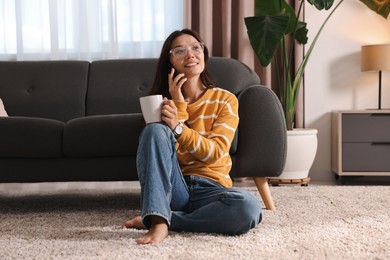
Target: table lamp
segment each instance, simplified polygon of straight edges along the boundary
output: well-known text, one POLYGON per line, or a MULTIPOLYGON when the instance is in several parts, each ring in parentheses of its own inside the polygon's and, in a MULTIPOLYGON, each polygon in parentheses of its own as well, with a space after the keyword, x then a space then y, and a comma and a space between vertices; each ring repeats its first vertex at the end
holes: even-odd
POLYGON ((361 71, 379 71, 379 92, 378 109, 381 110, 381 99, 382 71, 390 71, 390 44, 381 44, 377 45, 370 45, 362 46, 361 51, 361 71))

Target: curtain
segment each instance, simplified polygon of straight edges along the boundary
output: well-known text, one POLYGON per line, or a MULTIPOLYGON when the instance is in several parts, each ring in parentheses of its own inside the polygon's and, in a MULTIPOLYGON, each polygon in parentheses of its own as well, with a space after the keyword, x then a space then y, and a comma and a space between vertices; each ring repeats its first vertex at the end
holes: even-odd
POLYGON ((0 60, 64 59, 82 59, 86 60, 118 58, 137 58, 158 57, 164 40, 173 31, 184 27, 184 0, 46 0, 0 0, 0 60))
POLYGON ((247 36, 246 29, 244 21, 244 17, 254 15, 254 0, 187 0, 186 11, 186 19, 185 23, 187 27, 196 31, 201 35, 209 49, 211 56, 219 56, 233 58, 241 61, 250 67, 254 69, 255 60, 253 52, 247 36))
MULTIPOLYGON (((243 17, 253 16, 255 12, 255 0, 186 0, 185 26, 198 32, 202 37, 209 48, 211 56, 219 56, 233 58, 238 60, 244 63, 258 74, 261 80, 261 84, 271 88, 277 93, 278 91, 276 76, 272 69, 272 64, 266 67, 262 67, 259 62, 251 47, 243 17)), ((302 85, 297 107, 295 127, 304 127, 304 104, 303 99, 304 88, 302 85)), ((294 54, 295 64, 300 64, 304 52, 302 46, 296 45, 294 54)), ((300 0, 287 0, 298 6, 300 0)))

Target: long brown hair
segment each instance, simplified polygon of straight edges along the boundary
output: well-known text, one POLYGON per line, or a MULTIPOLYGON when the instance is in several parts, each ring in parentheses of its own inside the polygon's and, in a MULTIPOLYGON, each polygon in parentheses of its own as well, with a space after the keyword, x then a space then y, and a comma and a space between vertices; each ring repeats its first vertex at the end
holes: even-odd
MULTIPOLYGON (((184 29, 180 31, 178 30, 173 32, 168 36, 163 45, 158 63, 153 85, 152 89, 150 94, 161 94, 165 97, 170 98, 168 80, 168 75, 171 71, 172 65, 170 61, 170 51, 172 42, 179 36, 186 34, 190 35, 197 39, 199 42, 203 42, 203 41, 198 33, 192 30, 188 29, 184 29)), ((200 79, 204 85, 208 88, 214 88, 214 83, 209 74, 207 70, 207 62, 209 58, 209 52, 207 47, 205 44, 204 49, 204 59, 205 67, 203 71, 200 75, 200 79)))

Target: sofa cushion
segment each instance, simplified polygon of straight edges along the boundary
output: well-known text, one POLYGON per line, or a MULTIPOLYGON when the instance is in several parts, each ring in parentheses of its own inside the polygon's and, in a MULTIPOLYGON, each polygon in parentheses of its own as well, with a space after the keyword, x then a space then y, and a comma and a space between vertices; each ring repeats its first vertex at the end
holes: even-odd
POLYGON ((2 100, 0 98, 0 116, 4 116, 2 117, 7 116, 8 116, 7 112, 6 111, 2 100))
POLYGON ((0 157, 13 158, 54 158, 62 156, 62 139, 64 123, 60 121, 48 119, 40 118, 16 117, 0 117, 0 157))
POLYGON ((54 119, 65 122, 71 119, 85 115, 85 101, 87 89, 88 71, 90 62, 86 61, 0 61, 0 95, 5 102, 6 99, 7 111, 9 115, 16 116, 36 117, 54 119))
POLYGON ((157 59, 121 59, 117 60, 101 60, 92 62, 90 72, 88 94, 86 104, 86 116, 97 115, 116 114, 137 113, 141 112, 139 101, 139 97, 148 95, 151 89, 157 64, 157 59))
POLYGON ((64 155, 71 157, 103 157, 136 155, 138 144, 138 139, 144 125, 142 114, 139 113, 135 114, 107 115, 84 117, 71 120, 65 124, 64 133, 64 155))

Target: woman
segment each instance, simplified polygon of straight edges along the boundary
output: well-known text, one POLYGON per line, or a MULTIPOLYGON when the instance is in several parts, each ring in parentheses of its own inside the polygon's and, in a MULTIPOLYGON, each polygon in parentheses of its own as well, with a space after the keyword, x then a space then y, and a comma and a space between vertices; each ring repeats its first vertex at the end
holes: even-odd
POLYGON ((214 86, 207 72, 208 50, 197 33, 188 29, 172 33, 166 40, 162 49, 151 94, 164 94, 164 102, 161 110, 163 123, 155 123, 147 125, 141 134, 137 157, 137 169, 141 187, 141 215, 122 223, 127 228, 149 229, 147 233, 136 241, 140 244, 152 244, 162 242, 168 235, 168 230, 178 231, 218 233, 233 235, 243 234, 261 222, 261 205, 258 199, 249 192, 233 188, 229 172, 232 166, 229 151, 238 123, 238 101, 232 93, 214 86))

